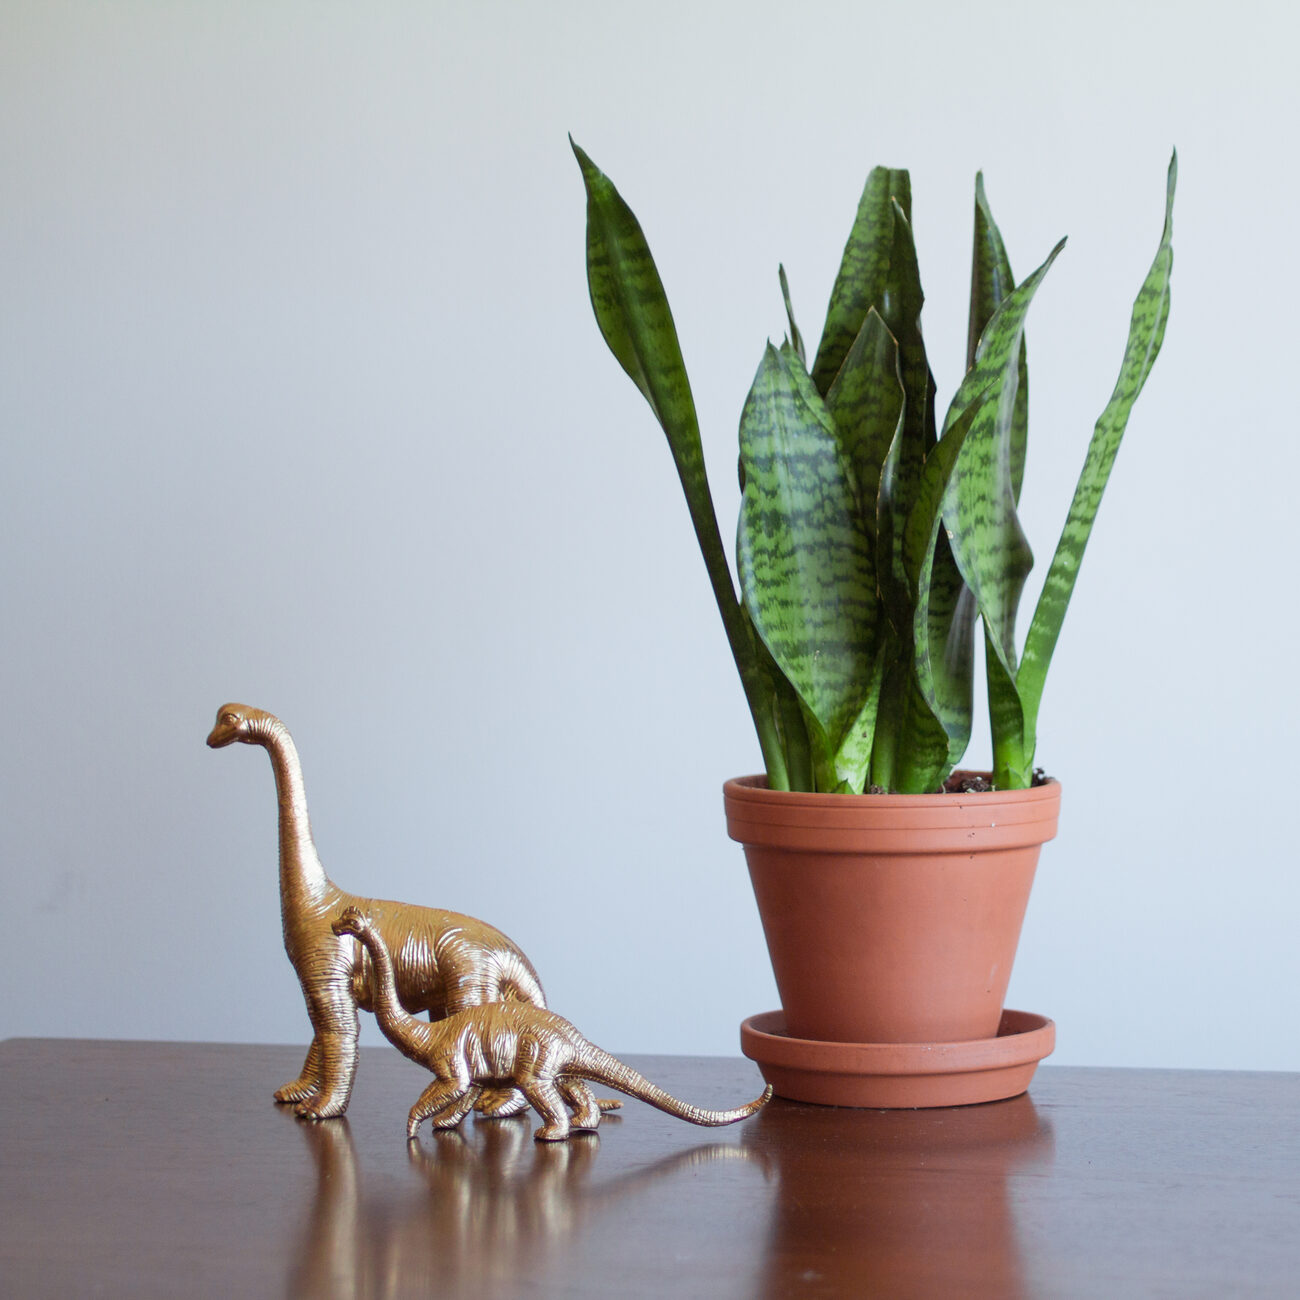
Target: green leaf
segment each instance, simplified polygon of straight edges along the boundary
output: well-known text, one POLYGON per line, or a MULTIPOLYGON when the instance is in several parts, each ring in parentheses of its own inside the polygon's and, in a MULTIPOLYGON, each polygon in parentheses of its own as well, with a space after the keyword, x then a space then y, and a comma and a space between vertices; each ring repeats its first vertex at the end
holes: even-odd
POLYGON ((783 264, 779 264, 778 270, 780 286, 787 318, 791 345, 800 362, 806 366, 806 357, 803 339, 796 322, 792 305, 787 276, 783 264))
POLYGON ((849 460, 841 449, 835 422, 791 348, 778 351, 768 344, 741 418, 740 440, 745 482, 737 541, 738 565, 744 605, 763 643, 800 698, 808 720, 820 788, 831 769, 838 783, 863 784, 870 748, 868 729, 877 654, 878 611, 871 551, 858 508, 858 489, 849 460))
MULTIPOLYGON (((999 307, 1016 286, 1006 249, 986 198, 982 172, 976 175, 970 314, 968 336, 968 368, 976 363, 981 335, 999 307)), ((996 768, 1007 769, 1023 737, 1023 716, 1015 683, 986 636, 985 664, 996 768)), ((1022 330, 1017 366, 1014 406, 1011 422, 1001 430, 1006 443, 996 452, 1000 464, 1005 464, 1014 503, 1019 503, 1026 457, 1028 422, 1028 377, 1026 340, 1022 330)), ((975 597, 964 583, 953 618, 956 623, 973 622, 975 597)), ((1032 555, 1023 534, 1016 547, 1025 574, 1032 564, 1032 555)), ((1018 609, 1019 593, 1013 598, 1018 609)))
MULTIPOLYGON (((968 369, 975 363, 980 338, 988 322, 1002 302, 1015 288, 1015 281, 1002 238, 987 201, 982 173, 977 173, 976 182, 971 295, 968 337, 968 369)), ((1028 383, 1026 342, 1022 333, 1019 359, 1014 417, 1010 430, 1009 456, 1014 497, 1018 505, 1022 485, 1026 453, 1028 418, 1028 383)))
POLYGON ((889 267, 882 296, 881 315, 898 342, 903 380, 907 395, 907 441, 918 449, 918 463, 936 442, 934 407, 935 385, 928 363, 920 323, 924 299, 909 212, 896 199, 893 203, 893 236, 889 267))
POLYGON ((1018 685, 1007 669, 993 644, 986 624, 985 633, 985 656, 988 704, 993 752, 993 783, 997 789, 1026 789, 1032 782, 1033 748, 1026 745, 1026 716, 1018 685))
POLYGON ((878 304, 872 305, 826 396, 862 487, 867 533, 874 536, 877 583, 891 624, 887 637, 884 695, 876 721, 870 775, 871 783, 898 789, 932 789, 943 778, 929 779, 936 768, 920 755, 943 755, 966 740, 957 741, 963 717, 968 740, 971 708, 972 618, 958 619, 957 595, 964 587, 945 543, 932 566, 937 576, 937 597, 931 607, 932 634, 947 648, 944 715, 954 734, 950 737, 915 683, 912 648, 914 596, 905 572, 902 552, 906 521, 914 503, 928 448, 934 446, 934 381, 928 363, 920 322, 924 299, 910 223, 902 204, 892 201, 889 261, 879 288, 878 304), (874 520, 870 496, 874 489, 874 520))
POLYGON ((754 627, 748 611, 742 603, 741 611, 752 640, 761 670, 771 682, 773 695, 773 715, 786 770, 786 783, 779 788, 795 791, 814 791, 813 761, 808 729, 799 697, 770 654, 754 627))
POLYGON ((570 138, 584 180, 587 197, 587 267, 590 296, 597 323, 611 351, 649 403, 667 438, 720 614, 760 740, 770 781, 776 789, 785 785, 785 765, 780 750, 773 683, 760 668, 750 629, 743 618, 721 539, 706 474, 697 415, 675 327, 663 286, 640 224, 611 181, 570 138))
POLYGON ((1026 716, 1026 747, 1031 760, 1034 751, 1038 711, 1045 678, 1108 478, 1133 406, 1160 351, 1169 314, 1172 261, 1172 215, 1177 176, 1176 152, 1169 163, 1163 231, 1155 259, 1134 303, 1124 358, 1112 397, 1097 422, 1065 524, 1032 619, 1017 680, 1026 716))
POLYGON ((867 178, 829 302, 826 321, 811 374, 817 391, 825 395, 858 333, 869 309, 882 301, 893 242, 894 198, 910 221, 911 200, 910 179, 907 170, 874 168, 867 178))
POLYGON ((874 540, 877 527, 877 508, 882 472, 890 448, 903 426, 904 389, 899 367, 897 343, 874 307, 867 315, 824 400, 838 430, 840 443, 853 468, 860 495, 859 508, 866 534, 874 540))
POLYGON ((902 630, 911 618, 911 599, 902 595, 907 583, 902 557, 904 528, 915 501, 924 462, 935 442, 934 413, 935 383, 929 367, 920 325, 920 316, 924 301, 910 223, 899 203, 893 203, 893 242, 883 298, 884 320, 898 342, 899 368, 905 396, 902 430, 882 476, 877 511, 879 544, 878 575, 897 628, 902 630))
POLYGON ((1009 677, 1015 678, 1014 626, 1020 597, 1033 557, 1017 518, 1009 452, 1015 413, 1019 359, 1025 316, 1038 286, 1065 243, 1061 241, 1041 266, 1001 303, 981 335, 974 364, 957 391, 945 423, 945 433, 970 410, 972 394, 978 393, 977 407, 944 499, 943 515, 957 567, 974 596, 993 646, 1009 677))
POLYGON ((902 560, 912 596, 913 617, 908 633, 913 658, 912 669, 915 697, 906 715, 907 725, 895 759, 897 787, 904 792, 930 791, 940 785, 969 742, 972 707, 972 609, 961 605, 952 579, 953 569, 936 564, 945 537, 941 530, 943 504, 966 442, 988 400, 991 378, 983 394, 968 394, 965 408, 927 457, 903 536, 902 560))
MULTIPOLYGON (((937 534, 934 554, 931 564, 927 607, 924 613, 935 713, 943 726, 948 742, 947 770, 951 769, 967 749, 972 731, 974 672, 974 633, 977 611, 973 595, 962 579, 945 532, 941 528, 937 534)), ((936 784, 949 774, 946 770, 936 784)))

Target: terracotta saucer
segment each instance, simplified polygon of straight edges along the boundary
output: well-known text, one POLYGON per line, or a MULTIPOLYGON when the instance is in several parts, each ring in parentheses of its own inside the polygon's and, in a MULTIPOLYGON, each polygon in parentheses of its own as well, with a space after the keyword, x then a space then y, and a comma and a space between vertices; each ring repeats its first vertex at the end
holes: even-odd
POLYGON ((788 1038, 781 1010, 752 1016, 740 1026, 743 1055, 755 1061, 777 1095, 788 1099, 830 1105, 885 1109, 956 1106, 1010 1098, 1026 1091, 1040 1060, 1052 1052, 1055 1045, 1055 1023, 1042 1015, 1004 1009, 997 1037, 957 1042, 861 1044, 788 1038))

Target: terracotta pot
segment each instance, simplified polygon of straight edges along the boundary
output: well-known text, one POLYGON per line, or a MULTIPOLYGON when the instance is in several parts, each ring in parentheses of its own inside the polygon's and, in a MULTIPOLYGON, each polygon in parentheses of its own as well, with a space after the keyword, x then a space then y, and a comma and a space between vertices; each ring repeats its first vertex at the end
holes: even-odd
POLYGON ((764 776, 727 781, 724 790, 728 834, 743 845, 784 1011, 784 1031, 790 1038, 860 1044, 947 1043, 995 1038, 1041 845, 1056 833, 1061 788, 1055 781, 1028 790, 967 794, 853 796, 769 791, 764 776))

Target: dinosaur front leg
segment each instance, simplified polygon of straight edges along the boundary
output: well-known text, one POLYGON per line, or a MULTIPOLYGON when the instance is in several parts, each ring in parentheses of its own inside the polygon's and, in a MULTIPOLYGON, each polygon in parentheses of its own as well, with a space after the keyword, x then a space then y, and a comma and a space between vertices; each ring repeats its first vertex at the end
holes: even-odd
POLYGON ((357 1062, 358 1019, 355 1006, 346 992, 314 1002, 311 1007, 313 1023, 320 1052, 320 1083, 318 1091, 295 1105, 295 1113, 304 1119, 318 1120, 336 1117, 345 1113, 354 1081, 357 1062))
POLYGON ((432 1117, 435 1128, 454 1128, 461 1122, 477 1098, 479 1090, 471 1086, 467 1078, 437 1078, 425 1089, 409 1112, 407 1131, 408 1140, 415 1140, 419 1126, 425 1119, 432 1117))
POLYGON ((452 1129, 460 1124, 479 1098, 481 1090, 478 1086, 472 1086, 458 1099, 435 1112, 431 1117, 432 1126, 437 1129, 452 1129))
POLYGON ((274 1091, 274 1099, 280 1103, 289 1103, 303 1101, 316 1095, 321 1089, 321 1076, 322 1054, 319 1036, 313 1036, 302 1069, 298 1078, 274 1091))

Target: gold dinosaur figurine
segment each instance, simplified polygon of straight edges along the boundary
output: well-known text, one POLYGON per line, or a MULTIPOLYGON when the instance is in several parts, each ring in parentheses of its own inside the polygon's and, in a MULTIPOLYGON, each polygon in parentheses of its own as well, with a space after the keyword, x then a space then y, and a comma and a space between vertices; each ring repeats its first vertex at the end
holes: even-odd
POLYGON ((672 1115, 703 1126, 721 1126, 744 1119, 759 1110, 773 1094, 770 1084, 756 1100, 731 1110, 709 1110, 681 1102, 585 1038, 569 1021, 537 1004, 493 1002, 472 1007, 434 1023, 420 1021, 404 1010, 398 995, 394 965, 379 927, 358 906, 348 905, 331 924, 335 934, 355 936, 369 951, 377 978, 374 993, 375 1014, 384 1034, 402 1053, 438 1076, 410 1109, 407 1137, 414 1140, 422 1120, 431 1119, 436 1128, 455 1128, 474 1105, 484 1088, 517 1087, 545 1122, 534 1134, 538 1141, 566 1140, 573 1130, 593 1131, 600 1124, 600 1109, 579 1092, 580 1081, 586 1079, 618 1089, 672 1115), (575 1108, 572 1118, 566 1110, 566 1100, 575 1108))
MULTIPOLYGON (((351 938, 337 936, 330 923, 344 905, 364 906, 396 960, 395 990, 404 1008, 438 1019, 486 1002, 516 1001, 544 1008, 547 1002, 539 979, 527 957, 507 936, 483 921, 454 912, 357 896, 338 889, 327 877, 312 839, 300 762, 288 728, 273 714, 241 704, 224 704, 206 743, 216 749, 237 742, 264 746, 271 758, 278 797, 281 913, 285 947, 300 981, 314 1034, 300 1076, 274 1092, 277 1102, 294 1103, 296 1114, 312 1120, 340 1116, 346 1111, 357 1067, 358 1009, 374 1009, 374 971, 365 950, 351 938)), ((517 1114, 528 1107, 524 1096, 514 1089, 486 1091, 478 1104, 480 1113, 494 1118, 517 1114)), ((596 1102, 584 1083, 575 1092, 584 1113, 591 1107, 617 1108, 619 1101, 596 1102)))

